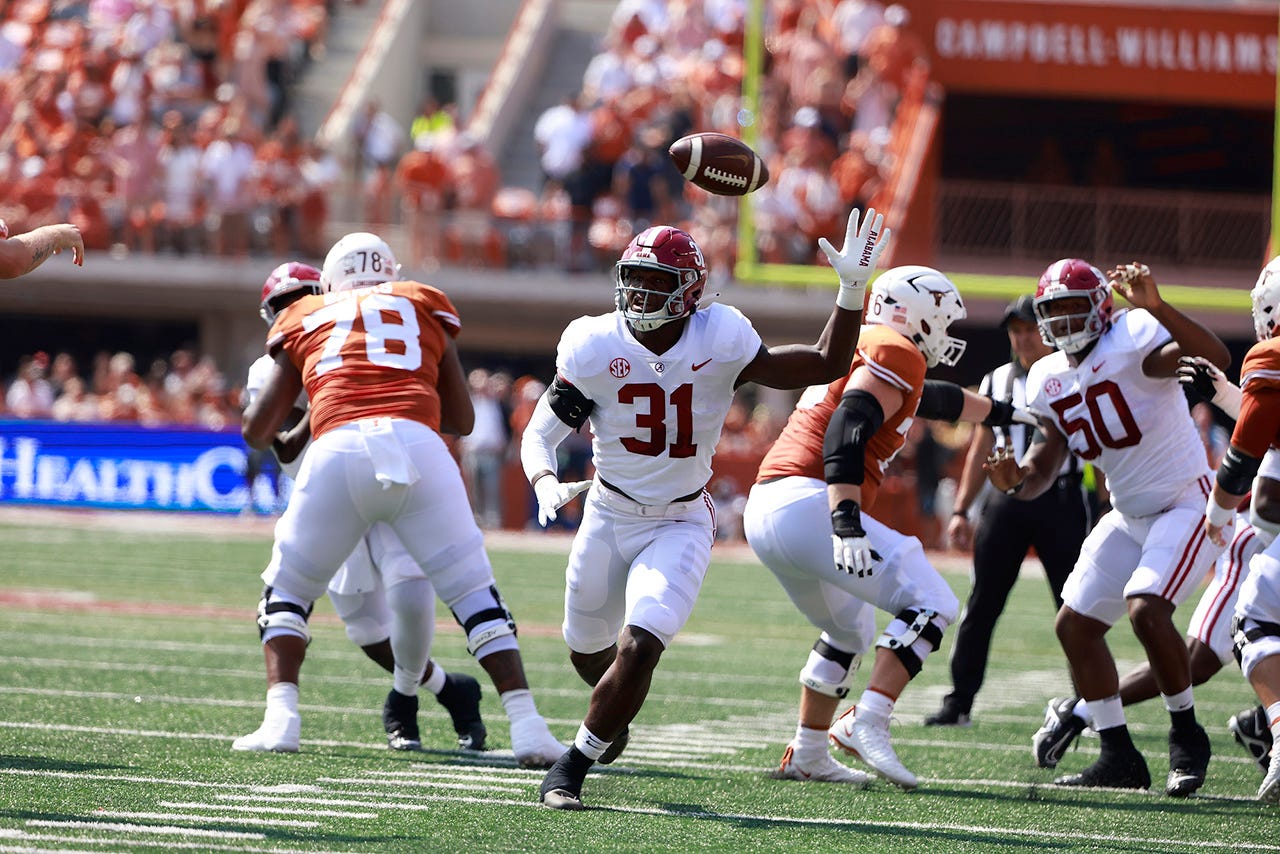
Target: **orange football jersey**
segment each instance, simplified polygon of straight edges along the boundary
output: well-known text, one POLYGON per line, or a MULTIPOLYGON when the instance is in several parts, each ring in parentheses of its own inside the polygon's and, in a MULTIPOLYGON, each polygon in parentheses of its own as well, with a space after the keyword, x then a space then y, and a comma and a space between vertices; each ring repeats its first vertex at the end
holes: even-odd
POLYGON ((1269 447, 1280 447, 1280 338, 1272 338, 1255 344, 1247 353, 1241 368, 1241 385, 1243 392, 1240 414, 1230 444, 1250 455, 1261 459, 1269 447))
POLYGON ((267 339, 267 352, 274 357, 282 348, 301 373, 310 404, 312 436, 317 437, 336 426, 371 417, 395 417, 418 421, 439 431, 441 411, 437 385, 440 363, 448 337, 456 337, 461 327, 456 309, 442 291, 417 282, 403 281, 354 290, 305 297, 285 308, 276 319, 267 339))
POLYGON ((885 421, 868 443, 865 450, 865 479, 862 485, 862 510, 868 510, 872 506, 885 469, 904 444, 905 436, 920 400, 927 363, 919 350, 909 339, 889 327, 877 324, 862 327, 855 357, 848 375, 826 386, 819 399, 812 388, 805 392, 781 434, 761 463, 756 481, 785 476, 802 476, 823 480, 823 442, 827 426, 844 393, 849 378, 861 365, 903 393, 903 404, 895 413, 885 413, 885 421))

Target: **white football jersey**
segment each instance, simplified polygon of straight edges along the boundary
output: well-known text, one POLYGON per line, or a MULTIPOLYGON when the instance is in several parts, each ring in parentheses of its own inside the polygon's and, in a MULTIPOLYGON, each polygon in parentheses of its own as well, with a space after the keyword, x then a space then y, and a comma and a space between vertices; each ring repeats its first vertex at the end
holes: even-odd
MULTIPOLYGON (((275 365, 274 359, 269 355, 265 354, 252 363, 249 369, 244 390, 246 398, 246 406, 254 401, 264 388, 275 365)), ((310 446, 309 442, 291 463, 278 462, 282 472, 291 478, 296 480, 306 451, 310 446)), ((299 396, 295 404, 297 408, 306 409, 308 405, 308 399, 304 390, 299 396)))
POLYGON ((564 331, 557 352, 557 373, 595 403, 589 418, 593 435, 593 462, 601 478, 642 504, 664 504, 702 488, 711 478, 711 460, 734 395, 736 378, 759 351, 762 340, 747 318, 733 307, 715 303, 690 315, 680 340, 665 353, 655 354, 637 342, 620 313, 577 318, 564 331))
POLYGON ((1148 378, 1141 369, 1144 358, 1172 338, 1166 329, 1146 310, 1132 309, 1118 313, 1081 364, 1072 367, 1065 352, 1057 351, 1035 362, 1027 377, 1028 409, 1057 426, 1074 454, 1097 465, 1106 475, 1113 505, 1125 515, 1146 516, 1167 508, 1194 480, 1210 473, 1206 453, 1177 378, 1148 378))

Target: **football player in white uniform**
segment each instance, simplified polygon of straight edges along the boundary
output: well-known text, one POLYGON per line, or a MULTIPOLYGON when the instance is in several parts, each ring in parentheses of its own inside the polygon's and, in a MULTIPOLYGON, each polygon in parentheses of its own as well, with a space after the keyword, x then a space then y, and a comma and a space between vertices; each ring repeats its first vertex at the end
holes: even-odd
POLYGON ((551 768, 541 786, 540 801, 556 809, 582 809, 581 787, 591 764, 612 762, 627 741, 627 729, 644 702, 657 661, 690 615, 708 565, 715 534, 714 508, 705 487, 711 475, 711 459, 736 389, 748 381, 783 389, 834 381, 848 369, 857 341, 866 283, 890 234, 873 210, 860 225, 856 208, 850 215, 843 249, 838 251, 824 238, 818 241, 841 279, 835 308, 816 344, 765 347, 749 321, 735 308, 716 304, 697 310, 708 277, 702 250, 687 232, 668 226, 650 227, 631 240, 616 265, 615 312, 573 321, 562 335, 557 354, 557 376, 540 401, 522 439, 521 462, 536 494, 542 524, 555 518, 556 510, 578 493, 587 491, 584 514, 569 557, 563 631, 573 665, 582 679, 594 687, 588 712, 571 748, 551 768), (594 481, 564 484, 556 476, 555 447, 589 419, 593 435, 594 481))
MULTIPOLYGON (((1234 659, 1234 642, 1231 625, 1241 586, 1253 556, 1271 542, 1280 526, 1256 517, 1256 503, 1238 512, 1234 521, 1234 534, 1227 549, 1221 554, 1188 625, 1186 639, 1193 687, 1204 683, 1234 659)), ((1033 738, 1033 754, 1039 767, 1055 768, 1067 749, 1092 722, 1087 703, 1077 697, 1058 697, 1049 702, 1044 724, 1033 738)), ((1241 392, 1216 366, 1201 357, 1182 356, 1178 370, 1179 379, 1235 421, 1240 411, 1241 392)), ((1234 715, 1227 724, 1234 737, 1266 771, 1271 742, 1269 730, 1256 724, 1257 716, 1265 713, 1259 706, 1234 715)), ((1123 706, 1127 706, 1154 698, 1160 693, 1149 663, 1144 661, 1120 679, 1119 692, 1123 706)), ((1261 492, 1258 484, 1266 478, 1280 478, 1280 453, 1268 452, 1254 485, 1255 496, 1261 492)))
POLYGON ((1106 276, 1080 259, 1063 259, 1050 266, 1040 279, 1034 304, 1041 332, 1059 350, 1035 363, 1028 376, 1029 408, 1042 419, 1042 441, 1034 443, 1020 462, 1004 451, 991 455, 987 468, 994 487, 1028 500, 1045 491, 1069 452, 1093 463, 1106 474, 1114 510, 1104 514, 1087 538, 1066 585, 1055 626, 1077 689, 1088 705, 1102 744, 1100 759, 1080 773, 1057 778, 1058 785, 1148 788, 1151 780, 1146 761, 1131 740, 1119 694, 1119 677, 1104 635, 1116 621, 1127 615, 1146 653, 1170 717, 1168 795, 1186 796, 1202 786, 1210 754, 1209 739, 1195 717, 1187 647, 1172 619, 1174 608, 1190 595, 1226 545, 1209 542, 1203 529, 1204 501, 1211 485, 1206 455, 1176 376, 1179 356, 1200 355, 1222 368, 1230 363, 1228 349, 1213 333, 1163 300, 1146 265, 1126 264, 1106 276), (1113 286, 1136 307, 1114 315, 1113 286))
MULTIPOLYGON (((394 673, 394 657, 390 640, 394 621, 379 567, 388 563, 408 561, 415 575, 421 572, 388 525, 378 522, 331 582, 327 593, 350 639, 384 670, 394 673), (373 561, 375 550, 379 551, 380 562, 373 561), (383 528, 376 538, 372 532, 383 528)), ((481 695, 479 683, 468 674, 446 672, 434 659, 429 659, 421 682, 450 714, 461 749, 484 750, 487 732, 478 709, 481 695)), ((304 295, 321 293, 320 270, 297 261, 276 266, 263 285, 259 314, 269 326, 281 310, 304 295)), ((283 431, 271 447, 283 475, 296 481, 311 434, 306 414, 308 402, 304 391, 298 398, 283 431)), ((399 707, 413 705, 416 697, 408 703, 399 703, 389 693, 383 716, 389 747, 403 751, 421 748, 416 713, 399 707)), ((250 365, 245 386, 246 406, 261 393, 275 363, 266 353, 250 365)), ((254 740, 252 746, 263 746, 266 742, 254 740)), ((433 589, 427 600, 434 605, 433 589)))
MULTIPOLYGON (((1264 455, 1280 445, 1280 340, 1276 337, 1280 327, 1280 258, 1273 259, 1263 270, 1251 294, 1257 343, 1246 353, 1241 372, 1242 401, 1240 415, 1206 507, 1205 529, 1210 539, 1220 543, 1225 539, 1234 512, 1256 481, 1264 455)), ((1265 709, 1265 717, 1273 742, 1280 731, 1280 539, 1276 539, 1253 560, 1239 596, 1233 622, 1237 655, 1244 673, 1265 709)), ((1280 753, 1273 746, 1267 772, 1256 796, 1264 802, 1280 803, 1280 753)), ((1276 498, 1276 482, 1269 478, 1259 491, 1271 502, 1276 498)))
MULTIPOLYGON (((511 745, 517 763, 546 769, 565 749, 538 713, 523 669, 514 620, 496 588, 481 534, 468 511, 459 515, 449 495, 462 492, 461 477, 438 434, 469 432, 473 417, 453 339, 461 323, 445 294, 424 285, 392 282, 399 267, 390 248, 378 235, 362 232, 344 236, 330 251, 318 279, 329 300, 319 302, 299 285, 299 293, 265 295, 275 339, 301 332, 327 364, 307 368, 308 384, 321 374, 346 380, 345 384, 321 390, 325 401, 308 412, 324 411, 332 431, 343 431, 344 423, 376 427, 405 419, 430 429, 429 442, 413 443, 415 458, 385 435, 361 438, 353 451, 309 452, 299 473, 298 490, 276 528, 276 544, 259 613, 268 670, 268 704, 262 727, 232 744, 235 750, 297 751, 299 743, 296 673, 304 655, 310 604, 297 588, 314 589, 319 578, 296 576, 329 572, 327 590, 351 637, 362 646, 386 636, 397 652, 378 662, 391 665, 395 683, 382 712, 390 747, 406 749, 417 747, 417 689, 425 674, 430 691, 447 676, 426 671, 429 655, 422 655, 422 666, 403 664, 399 649, 428 650, 435 623, 435 596, 442 597, 467 635, 467 647, 491 678, 510 721, 511 745), (396 530, 388 519, 373 523, 350 547, 342 522, 370 517, 353 506, 363 474, 346 476, 347 491, 324 488, 316 469, 328 470, 330 478, 343 455, 377 457, 379 492, 415 484, 430 472, 429 510, 418 509, 415 524, 396 530), (367 294, 379 297, 380 311, 395 311, 403 323, 377 328, 366 313, 344 322, 328 306, 353 304, 367 294), (387 297, 398 288, 413 294, 431 313, 423 317, 402 296, 387 297), (351 341, 336 358, 330 354, 334 331, 351 341), (328 570, 329 551, 341 547, 347 558, 341 566, 328 570), (410 418, 361 418, 388 410, 409 412, 410 418), (416 342, 398 355, 384 347, 387 341, 416 342), (418 538, 419 559, 411 556, 405 531, 418 538), (428 347, 443 346, 443 355, 427 358, 428 347), (384 381, 402 393, 389 395, 384 381), (414 330, 417 338, 393 337, 414 330), (310 300, 300 307, 280 303, 310 300)), ((310 426, 303 420, 282 439, 276 431, 308 397, 292 392, 283 354, 276 354, 259 396, 246 408, 244 435, 289 459, 303 448, 310 426)), ((461 745, 474 747, 485 735, 478 711, 479 685, 460 685, 462 718, 454 718, 461 745)), ((412 505, 401 497, 398 514, 412 505)))

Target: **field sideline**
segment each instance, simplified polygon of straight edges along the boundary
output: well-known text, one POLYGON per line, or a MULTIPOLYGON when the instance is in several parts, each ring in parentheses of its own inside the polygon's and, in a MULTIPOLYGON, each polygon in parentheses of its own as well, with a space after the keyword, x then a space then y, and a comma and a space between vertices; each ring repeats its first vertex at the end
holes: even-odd
MULTIPOLYGON (((1254 701, 1238 671, 1228 669, 1197 691, 1197 706, 1215 749, 1206 787, 1186 802, 1148 793, 1058 790, 1030 758, 1029 741, 1049 698, 1066 690, 1065 668, 1051 630, 1052 606, 1043 579, 1024 572, 998 631, 991 669, 969 730, 934 730, 920 724, 947 690, 946 644, 900 701, 892 734, 903 761, 923 779, 920 790, 905 794, 882 782, 865 791, 768 779, 795 725, 796 673, 816 635, 745 548, 720 548, 688 629, 667 652, 623 758, 587 778, 587 813, 563 814, 536 805, 538 773, 515 767, 500 703, 486 680, 483 704, 491 751, 457 753, 447 717, 425 693, 420 717, 426 750, 411 755, 386 750, 378 715, 390 680, 346 640, 327 603, 320 603, 302 683, 303 747, 299 755, 233 755, 228 744, 260 721, 264 677, 253 619, 261 567, 269 556, 271 520, 0 509, 0 842, 0 851, 143 851, 158 848, 210 851, 938 851, 1280 851, 1275 811, 1252 801, 1261 775, 1224 729, 1228 716, 1254 701)), ((562 741, 572 738, 589 693, 572 672, 558 631, 567 537, 502 533, 488 538, 498 581, 517 619, 537 705, 562 741)), ((1129 710, 1132 727, 1160 792, 1167 769, 1167 717, 1156 701, 1129 710)), ((434 654, 445 666, 481 676, 448 612, 440 609, 434 654)), ((1123 668, 1142 655, 1126 625, 1110 638, 1123 668)), ((941 561, 961 599, 967 588, 967 560, 953 555, 941 561)), ((1098 742, 1088 738, 1061 763, 1067 773, 1091 762, 1098 742)))

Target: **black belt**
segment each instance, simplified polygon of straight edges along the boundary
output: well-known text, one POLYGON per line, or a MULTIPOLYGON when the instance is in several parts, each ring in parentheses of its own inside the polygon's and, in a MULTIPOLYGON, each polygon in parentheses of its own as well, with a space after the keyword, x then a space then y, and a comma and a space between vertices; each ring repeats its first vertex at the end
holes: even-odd
MULTIPOLYGON (((597 475, 597 478, 603 486, 616 493, 624 497, 637 503, 642 503, 633 498, 622 490, 611 484, 603 478, 597 475)), ((670 503, 677 503, 691 501, 700 497, 704 491, 702 487, 687 495, 673 499, 670 503)))
POLYGON ((777 475, 773 476, 767 477, 756 482, 760 485, 770 484, 785 478, 788 476, 782 475, 777 475))

